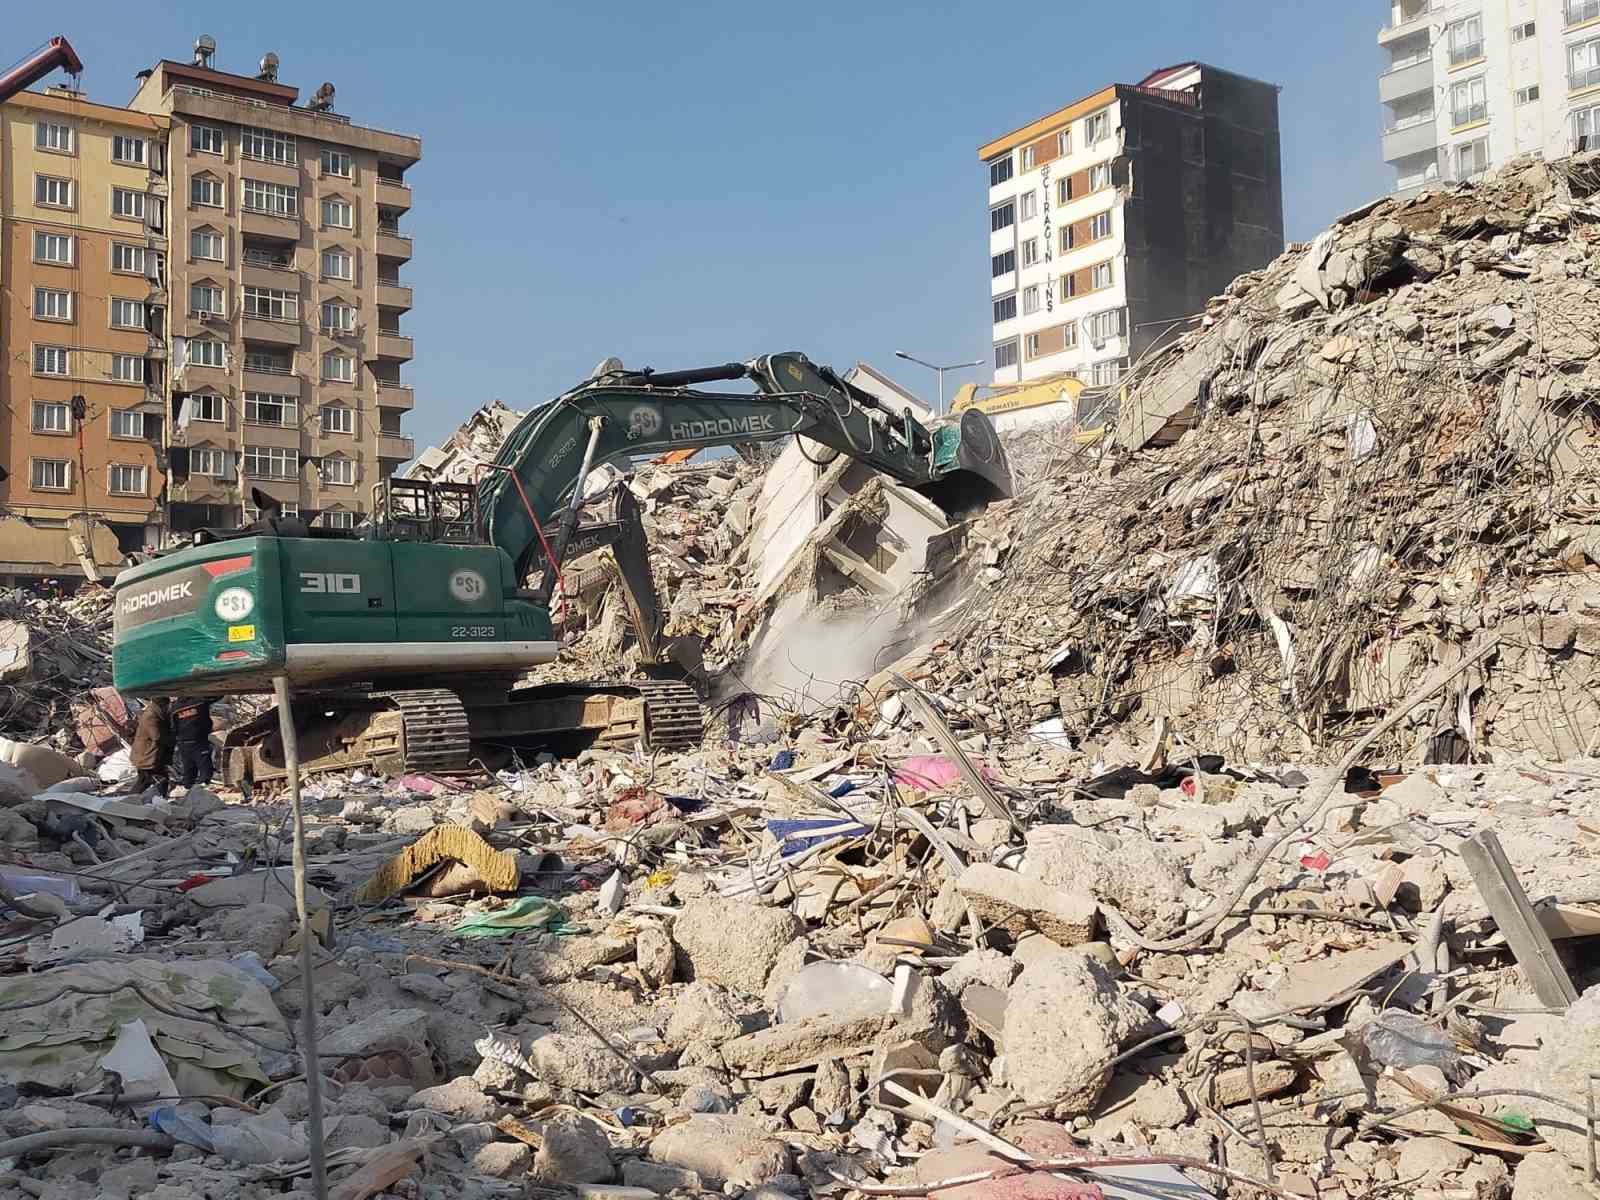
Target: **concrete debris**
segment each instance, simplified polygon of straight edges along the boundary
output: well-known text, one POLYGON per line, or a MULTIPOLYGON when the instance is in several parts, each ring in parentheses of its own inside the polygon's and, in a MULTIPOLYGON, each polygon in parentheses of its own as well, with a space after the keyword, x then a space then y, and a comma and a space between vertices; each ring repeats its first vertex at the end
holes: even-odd
MULTIPOLYGON (((1037 429, 1013 453, 1019 496, 954 524, 866 472, 780 453, 640 464, 614 475, 641 499, 671 633, 705 637, 714 721, 702 746, 662 753, 564 745, 471 778, 331 772, 303 785, 323 1139, 334 1197, 493 1200, 521 1195, 957 1196, 1106 1195, 1589 1197, 1586 1097, 1600 1062, 1600 759, 1600 521, 1596 521, 1600 164, 1585 155, 1560 163, 1518 162, 1471 186, 1379 201, 1228 289, 1179 343, 1133 373, 1111 436, 1057 440, 1037 429), (1487 901, 1470 850, 1488 833, 1504 853, 1496 874, 1529 910, 1487 901), (1578 999, 1541 1002, 1525 951, 1531 929, 1578 999), (1065 1179, 1022 1160, 1107 1162, 1065 1179)), ((304 1195, 314 1134, 296 1031, 303 1001, 286 799, 277 786, 129 796, 121 775, 139 706, 105 689, 105 595, 86 588, 67 600, 0 595, 0 667, 13 702, 0 727, 0 1197, 304 1195)), ((617 678, 637 657, 604 555, 568 573, 563 634, 573 654, 544 677, 617 678)), ((466 480, 493 456, 519 414, 493 405, 417 469, 466 480)))

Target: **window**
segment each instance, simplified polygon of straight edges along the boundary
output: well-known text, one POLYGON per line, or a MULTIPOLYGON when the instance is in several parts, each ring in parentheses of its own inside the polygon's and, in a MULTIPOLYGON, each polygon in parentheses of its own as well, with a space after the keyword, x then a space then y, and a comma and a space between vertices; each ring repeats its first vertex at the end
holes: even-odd
POLYGON ((1084 144, 1093 145, 1106 137, 1110 135, 1110 110, 1106 109, 1092 115, 1084 120, 1084 144))
POLYGON ((67 404, 53 402, 33 401, 33 422, 32 427, 35 432, 52 433, 70 433, 70 411, 67 404))
POLYGON ((1474 15, 1448 24, 1446 31, 1451 67, 1482 58, 1484 51, 1481 16, 1474 15))
POLYGON ((36 148, 68 154, 74 153, 75 140, 73 127, 67 124, 48 122, 38 122, 36 126, 36 148))
POLYGON ((1198 121, 1190 121, 1183 124, 1181 132, 1182 154, 1185 161, 1193 163, 1204 163, 1204 126, 1198 121))
POLYGON ((1093 386, 1109 386, 1118 382, 1121 378, 1122 368, 1121 359, 1112 359, 1092 364, 1090 383, 1093 386))
POLYGON ((1073 226, 1069 224, 1061 226, 1059 236, 1059 250, 1064 253, 1074 247, 1076 240, 1073 226))
POLYGON ((1016 366, 1018 359, 1018 344, 1016 339, 994 345, 994 366, 996 370, 1000 370, 1016 366))
POLYGON ((323 198, 321 206, 323 226, 349 229, 353 227, 353 206, 347 201, 336 198, 323 198))
POLYGON ((224 343, 211 339, 191 339, 188 344, 189 363, 199 366, 226 369, 226 353, 224 343))
POLYGON ((299 474, 299 459, 297 450, 274 447, 247 447, 243 450, 242 465, 244 474, 261 477, 283 479, 296 479, 299 474))
POLYGON ((1533 38, 1536 32, 1536 23, 1532 21, 1512 26, 1511 35, 1513 43, 1519 42, 1533 38))
POLYGON ((1023 289, 1022 294, 1022 315, 1030 315, 1040 310, 1040 288, 1037 284, 1023 289))
POLYGON ((196 175, 191 178, 191 204, 201 206, 222 207, 224 203, 223 188, 221 181, 208 175, 196 175))
POLYGON ((1459 81, 1451 85, 1450 94, 1453 125, 1457 127, 1487 120, 1485 77, 1480 76, 1472 79, 1459 81))
POLYGON ((1091 276, 1091 287, 1096 290, 1111 286, 1113 282, 1113 264, 1109 262, 1093 265, 1091 276))
POLYGON ((992 301, 993 319, 996 325, 1015 318, 1017 311, 1017 302, 1015 293, 1011 293, 1004 296, 996 298, 992 301))
POLYGON ((1008 201, 991 209, 991 232, 997 232, 1014 224, 1015 216, 1015 206, 1013 201, 1008 201))
POLYGON ((1090 166, 1088 174, 1088 187, 1091 192, 1111 186, 1112 182, 1111 163, 1101 163, 1090 166))
POLYGON ((142 356, 123 354, 112 354, 112 378, 120 382, 143 383, 145 379, 145 360, 142 356))
POLYGON ((70 485, 70 462, 63 460, 33 459, 31 469, 31 484, 34 489, 39 490, 66 491, 70 485))
POLYGON ((36 204, 44 206, 69 209, 73 207, 73 182, 68 179, 44 175, 36 175, 36 204))
POLYGON ((1021 152, 1021 169, 1026 171, 1034 168, 1036 164, 1036 154, 1034 146, 1030 145, 1023 148, 1021 152))
POLYGON ((324 279, 352 280, 353 276, 353 258, 349 253, 338 250, 324 250, 321 256, 321 274, 324 279))
POLYGON ((190 471, 192 475, 199 475, 216 478, 226 478, 228 474, 226 451, 215 448, 194 448, 190 454, 190 471))
POLYGON ((246 286, 243 290, 244 315, 268 320, 289 322, 298 321, 298 294, 289 291, 246 286))
POLYGON ((354 430, 354 410, 344 405, 326 405, 321 408, 322 434, 352 434, 354 430))
POLYGON ((1119 337, 1125 335, 1126 319, 1126 310, 1119 308, 1095 314, 1087 318, 1085 322, 1086 330, 1092 342, 1103 342, 1114 337, 1119 337))
POLYGON ((222 155, 225 151, 225 137, 223 128, 197 124, 190 127, 190 143, 192 151, 222 155))
POLYGON ((1071 177, 1066 177, 1057 181, 1057 201, 1059 205, 1064 205, 1071 201, 1073 195, 1071 177))
POLYGON ((1489 170, 1488 138, 1480 138, 1471 142, 1460 144, 1454 147, 1455 180, 1466 180, 1489 170))
POLYGON ((323 458, 321 469, 323 483, 331 485, 351 485, 355 483, 355 462, 339 455, 323 458))
POLYGON ((1566 0, 1565 23, 1568 28, 1578 25, 1600 17, 1600 0, 1566 0))
POLYGON ((70 351, 65 347, 39 345, 34 347, 34 373, 43 375, 66 376, 70 374, 70 351))
POLYGON ((249 371, 257 371, 285 375, 292 374, 290 359, 286 356, 281 358, 273 352, 247 349, 244 356, 244 370, 249 371))
POLYGON ((112 243, 112 271, 143 276, 146 269, 146 247, 120 243, 112 243))
POLYGON ((120 135, 114 135, 112 141, 111 161, 118 163, 143 166, 147 161, 147 144, 143 138, 120 135))
POLYGON ((1016 262, 1015 251, 1009 250, 991 257, 992 277, 997 278, 1015 270, 1016 262))
POLYGON ((1600 145, 1600 104, 1572 112, 1572 133, 1573 145, 1575 149, 1585 146, 1592 148, 1600 145))
POLYGON ((1058 156, 1065 156, 1071 153, 1071 133, 1070 128, 1059 132, 1056 136, 1057 143, 1056 148, 1058 156))
POLYGON ((1097 240, 1110 237, 1112 233, 1112 215, 1109 210, 1091 217, 1089 223, 1089 240, 1097 240))
POLYGON ((1600 37, 1568 46, 1569 72, 1569 91, 1577 91, 1600 85, 1600 37))
POLYGON ((144 219, 146 212, 146 196, 144 192, 114 187, 112 191, 112 212, 113 216, 131 219, 144 219))
POLYGON ((1540 89, 1538 85, 1534 85, 1519 89, 1515 92, 1515 101, 1518 106, 1537 101, 1540 97, 1540 89))
POLYGON ((205 393, 197 393, 190 396, 191 420, 219 422, 224 421, 225 407, 223 397, 217 394, 205 393))
POLYGON ((296 142, 292 136, 261 128, 245 126, 241 132, 241 154, 246 158, 292 165, 296 157, 296 142))
POLYGON ((35 287, 33 315, 39 320, 72 321, 73 295, 70 291, 39 287, 35 287))
POLYGON ((321 326, 324 331, 340 333, 347 333, 353 331, 355 324, 355 310, 353 306, 334 301, 323 302, 321 309, 321 326))
POLYGON ((55 234, 35 231, 34 240, 34 257, 37 262, 71 266, 74 260, 74 238, 69 235, 55 234))
POLYGON ((1061 276, 1059 293, 1063 300, 1070 299, 1077 295, 1077 280, 1075 274, 1069 273, 1061 276))
POLYGON ((243 184, 243 207, 248 211, 291 217, 298 215, 298 188, 286 185, 249 179, 244 179, 243 184))
POLYGON ((1008 153, 989 160, 989 174, 991 187, 999 186, 1013 177, 1013 161, 1011 155, 1008 153))
POLYGON ((244 418, 246 422, 266 425, 290 426, 298 423, 298 400, 295 396, 246 391, 244 406, 244 418))
POLYGON ((319 519, 323 527, 333 529, 353 529, 356 522, 356 513, 340 510, 325 510, 321 514, 319 519))
POLYGON ((352 162, 351 157, 348 153, 324 148, 321 152, 322 175, 350 178, 352 174, 352 162))
POLYGON ((113 328, 130 329, 145 329, 144 305, 141 301, 112 297, 110 301, 110 323, 113 328))
POLYGON ((124 495, 141 496, 145 494, 146 468, 141 465, 113 464, 108 466, 107 485, 108 493, 114 495, 124 495))
POLYGON ((1035 237, 1024 240, 1021 244, 1022 258, 1022 264, 1024 268, 1031 267, 1039 261, 1039 239, 1035 237))
POLYGON ((1018 220, 1023 221, 1033 219, 1037 213, 1037 192, 1030 191, 1019 195, 1018 200, 1018 220))
POLYGON ((1038 356, 1040 351, 1040 335, 1037 333, 1031 333, 1024 336, 1024 354, 1030 359, 1038 356))
POLYGON ((209 230, 194 230, 190 236, 190 254, 192 259, 200 260, 223 261, 224 255, 222 234, 209 230))
POLYGON ((322 378, 328 381, 354 383, 354 359, 342 354, 331 352, 322 355, 322 378))
POLYGON ((206 284, 193 284, 190 288, 190 310, 191 314, 210 315, 223 315, 225 311, 224 306, 223 289, 217 286, 206 284))
POLYGON ((1078 326, 1076 322, 1068 322, 1060 327, 1063 335, 1063 348, 1068 349, 1076 348, 1078 344, 1078 326))
POLYGON ((112 437, 121 438, 143 439, 145 435, 144 413, 128 410, 112 410, 110 414, 110 429, 112 437))

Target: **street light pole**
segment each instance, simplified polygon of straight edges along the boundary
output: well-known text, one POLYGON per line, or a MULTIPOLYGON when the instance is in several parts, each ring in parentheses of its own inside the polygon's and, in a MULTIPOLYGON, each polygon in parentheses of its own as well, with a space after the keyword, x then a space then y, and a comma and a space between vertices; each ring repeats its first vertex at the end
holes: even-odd
POLYGON ((894 354, 898 357, 925 367, 937 373, 938 400, 934 415, 942 415, 944 411, 944 394, 943 375, 948 370, 955 370, 983 366, 986 360, 976 360, 943 366, 929 362, 898 349, 894 354))

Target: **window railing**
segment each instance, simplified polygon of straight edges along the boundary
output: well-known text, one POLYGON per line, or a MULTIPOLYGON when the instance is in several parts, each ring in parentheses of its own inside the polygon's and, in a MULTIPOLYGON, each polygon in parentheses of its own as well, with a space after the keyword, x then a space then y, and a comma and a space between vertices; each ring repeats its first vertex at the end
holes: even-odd
POLYGON ((1382 73, 1385 77, 1421 64, 1430 63, 1432 59, 1432 46, 1423 48, 1406 56, 1392 59, 1388 68, 1382 73))
POLYGON ((392 237, 395 237, 408 242, 412 241, 412 236, 408 233, 403 231, 396 225, 385 224, 380 222, 378 226, 378 233, 392 237))
POLYGON ((1567 27, 1574 26, 1600 17, 1600 0, 1567 0, 1565 8, 1565 19, 1567 27))
POLYGON ((1481 38, 1477 41, 1463 46, 1452 46, 1449 52, 1451 65, 1454 66, 1484 58, 1484 44, 1481 38))
POLYGON ((245 371, 285 376, 290 376, 294 374, 292 367, 288 365, 271 363, 254 363, 246 361, 243 368, 245 371))
POLYGON ((391 186, 410 190, 410 184, 402 179, 390 177, 380 174, 377 178, 380 183, 391 186))
POLYGON ((283 256, 256 250, 244 250, 242 257, 243 262, 248 265, 271 269, 291 271, 295 269, 291 260, 283 256))
POLYGON ((1577 92, 1591 87, 1600 86, 1600 66, 1595 66, 1586 69, 1574 72, 1569 77, 1569 92, 1577 92))
MULTIPOLYGON (((344 125, 353 125, 352 119, 347 115, 303 107, 270 103, 263 100, 236 95, 190 85, 178 85, 171 90, 205 98, 244 105, 262 110, 290 112, 296 115, 344 125)), ((416 135, 374 126, 361 126, 367 129, 416 141, 416 135)))
POLYGON ((1421 125, 1434 123, 1435 115, 1431 110, 1426 112, 1412 114, 1402 118, 1395 119, 1393 123, 1385 127, 1384 133, 1397 133, 1421 125))
POLYGON ((1487 104, 1476 104, 1463 109, 1452 109, 1452 125, 1456 128, 1481 122, 1487 120, 1487 104))

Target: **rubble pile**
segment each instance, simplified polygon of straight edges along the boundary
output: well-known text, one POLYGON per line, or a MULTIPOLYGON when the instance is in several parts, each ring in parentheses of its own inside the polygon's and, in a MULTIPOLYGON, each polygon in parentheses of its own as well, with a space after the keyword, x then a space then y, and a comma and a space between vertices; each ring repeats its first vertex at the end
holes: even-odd
POLYGON ((1391 762, 1523 749, 1554 760, 1595 751, 1600 712, 1600 251, 1600 158, 1591 153, 1558 163, 1522 159, 1478 183, 1370 205, 1264 270, 1238 279, 1176 348, 1136 373, 1110 436, 1096 447, 1067 440, 1011 508, 980 521, 990 589, 973 601, 934 681, 990 721, 1061 719, 1074 739, 1091 743, 1117 732, 1138 741, 1163 720, 1196 747, 1236 757, 1334 760, 1363 722, 1397 704, 1432 668, 1493 639, 1497 651, 1383 743, 1391 762))
MULTIPOLYGON (((735 721, 689 753, 591 750, 462 777, 346 771, 304 781, 305 922, 296 911, 289 798, 268 787, 131 795, 111 768, 122 727, 109 698, 76 718, 110 782, 43 748, 0 767, 0 1198, 310 1196, 316 1158, 338 1200, 868 1196, 1598 1200, 1589 1087, 1600 1072, 1600 764, 1582 682, 1593 675, 1596 562, 1582 540, 1595 518, 1591 365, 1557 358, 1593 306, 1600 214, 1578 163, 1516 166, 1482 185, 1374 207, 1230 291, 1181 347, 1135 382, 1117 420, 1121 448, 1041 438, 1020 497, 937 537, 976 590, 935 612, 921 645, 814 709, 735 721), (313 1123, 300 1028, 310 1004, 323 1102, 313 1123)), ((757 583, 732 511, 763 506, 778 468, 732 459, 635 471, 677 631, 731 638, 783 588, 790 558, 854 559, 802 531, 757 583)), ((568 583, 572 646, 614 671, 621 617, 581 569, 568 583)), ((805 667, 838 675, 819 637, 790 645, 805 667)), ((483 454, 499 416, 453 448, 483 454)), ((829 471, 797 475, 806 507, 829 471)), ((888 499, 863 485, 836 511, 888 499)))
POLYGON ((67 597, 53 598, 17 589, 0 591, 0 736, 38 738, 70 726, 71 703, 89 689, 111 683, 112 592, 108 589, 90 584, 67 597))

